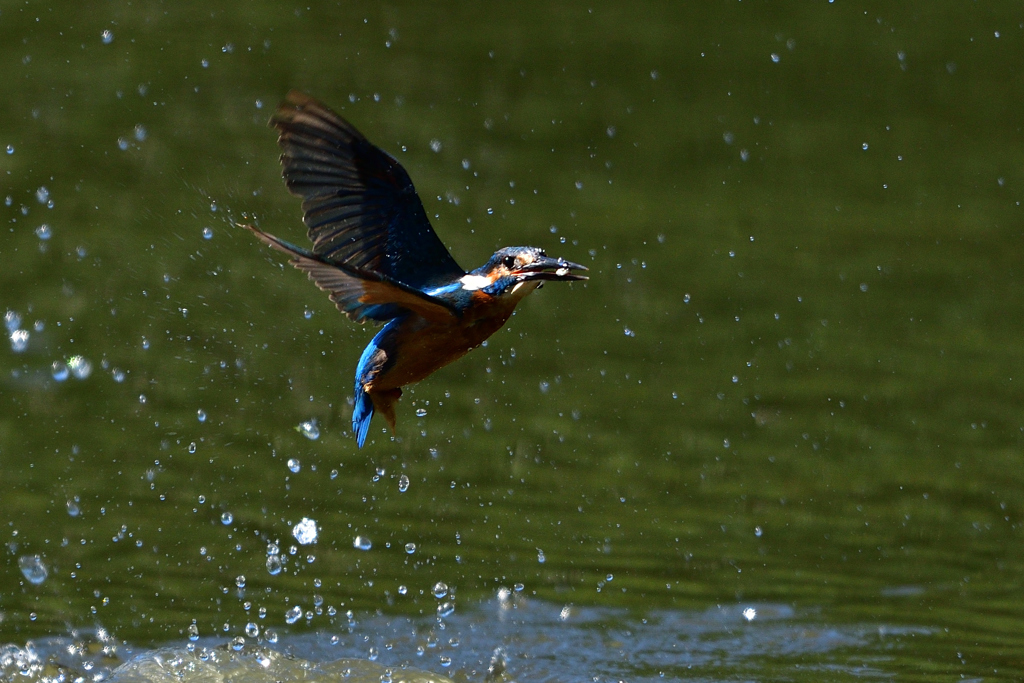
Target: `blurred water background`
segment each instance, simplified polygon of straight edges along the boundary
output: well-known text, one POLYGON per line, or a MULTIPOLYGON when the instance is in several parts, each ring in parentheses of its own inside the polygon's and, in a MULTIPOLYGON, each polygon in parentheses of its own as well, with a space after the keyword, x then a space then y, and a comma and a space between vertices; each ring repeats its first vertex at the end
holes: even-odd
POLYGON ((1024 674, 1022 261, 1024 11, 1018 3, 538 3, 27 2, 0 4, 0 219, 0 306, 7 337, 0 350, 0 643, 0 677, 158 679, 114 667, 157 646, 216 665, 224 643, 258 658, 285 651, 301 662, 363 661, 367 681, 412 667, 462 680, 1019 680, 1024 674), (283 188, 269 115, 291 87, 309 92, 337 109, 408 169, 440 236, 463 267, 477 267, 500 245, 531 244, 590 267, 591 281, 535 293, 489 344, 409 390, 398 407, 398 438, 375 427, 361 452, 349 429, 352 368, 373 330, 352 325, 299 273, 233 225, 244 218, 288 240, 304 241, 298 201, 283 188))

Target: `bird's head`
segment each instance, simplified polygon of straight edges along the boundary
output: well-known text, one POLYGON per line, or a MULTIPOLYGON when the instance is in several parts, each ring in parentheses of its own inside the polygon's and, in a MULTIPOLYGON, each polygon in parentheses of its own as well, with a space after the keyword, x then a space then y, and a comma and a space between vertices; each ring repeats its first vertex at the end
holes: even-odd
POLYGON ((584 266, 561 259, 547 256, 543 249, 535 247, 504 247, 493 254, 489 261, 463 278, 464 288, 469 289, 481 289, 496 297, 509 291, 527 293, 546 281, 569 281, 588 280, 587 276, 578 274, 571 271, 589 270, 584 266))

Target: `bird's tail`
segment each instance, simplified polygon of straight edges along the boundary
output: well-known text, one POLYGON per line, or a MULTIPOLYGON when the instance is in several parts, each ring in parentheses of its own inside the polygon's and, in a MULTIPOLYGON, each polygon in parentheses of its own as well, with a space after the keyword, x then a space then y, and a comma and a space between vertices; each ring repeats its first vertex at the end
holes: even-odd
POLYGON ((373 402, 368 392, 362 390, 362 387, 357 385, 354 400, 355 398, 352 419, 352 423, 353 431, 356 436, 358 448, 362 447, 366 438, 374 411, 374 407, 373 402))

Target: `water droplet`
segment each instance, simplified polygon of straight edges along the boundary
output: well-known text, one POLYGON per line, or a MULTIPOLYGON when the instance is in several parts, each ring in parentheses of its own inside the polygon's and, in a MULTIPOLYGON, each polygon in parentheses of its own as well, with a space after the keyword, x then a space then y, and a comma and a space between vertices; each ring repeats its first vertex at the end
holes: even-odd
POLYGON ((4 323, 8 332, 13 332, 19 328, 21 324, 22 318, 20 314, 12 310, 7 310, 4 316, 4 323))
POLYGON ((51 374, 54 380, 58 382, 62 382, 68 379, 70 373, 66 364, 63 361, 57 360, 51 364, 51 374))
POLYGON ((780 56, 776 53, 771 53, 771 61, 774 63, 778 63, 780 60, 780 56))
POLYGON ((435 598, 440 599, 445 597, 448 593, 448 586, 443 582, 438 582, 433 586, 432 592, 435 598))
POLYGON ((197 641, 199 637, 199 632, 198 627, 196 623, 191 623, 187 629, 188 639, 193 642, 197 641))
POLYGON ((498 589, 497 593, 497 597, 500 603, 504 604, 510 600, 512 593, 508 588, 503 586, 498 589))
POLYGON ((455 606, 454 602, 446 601, 446 602, 439 604, 436 611, 437 616, 441 618, 445 618, 453 614, 455 610, 455 606))
POLYGON ((287 466, 289 470, 293 473, 298 473, 301 469, 301 464, 299 460, 294 458, 290 458, 287 462, 287 466))
POLYGON ((516 583, 514 586, 514 591, 518 593, 518 592, 522 592, 524 589, 524 584, 522 583, 516 583))
POLYGON ((37 201, 41 204, 45 204, 49 200, 50 194, 48 188, 43 185, 36 190, 35 194, 37 201))
POLYGON ((542 563, 541 564, 545 563, 546 559, 543 550, 539 549, 538 549, 538 563, 542 563))
POLYGON ((125 381, 126 374, 124 371, 118 368, 114 368, 111 373, 113 380, 118 383, 123 383, 124 379, 125 381))
POLYGON ((244 588, 246 584, 246 578, 243 574, 236 577, 235 582, 236 587, 240 588, 244 588))
POLYGON ((248 637, 252 638, 256 638, 259 634, 259 629, 258 625, 252 622, 248 622, 245 627, 245 632, 248 637))
POLYGON ((29 339, 29 331, 22 329, 17 329, 10 333, 10 343, 13 352, 18 353, 24 352, 27 348, 29 339))
POLYGON ((439 662, 443 668, 451 667, 450 666, 452 662, 451 658, 447 656, 439 656, 439 662))
POLYGON ((416 416, 419 417, 423 417, 427 415, 427 410, 424 408, 417 408, 415 412, 416 416))
POLYGON ((402 474, 399 479, 399 483, 398 485, 399 491, 403 493, 407 491, 410 485, 410 481, 407 475, 402 474))
POLYGON ((429 146, 433 152, 438 153, 442 150, 442 142, 435 138, 430 141, 429 146))
POLYGON ((147 400, 147 399, 144 393, 139 395, 139 400, 140 404, 145 404, 147 400))
POLYGON ((202 409, 197 409, 197 418, 200 423, 206 422, 207 417, 206 412, 202 409))
POLYGON ((231 642, 231 649, 236 652, 240 651, 244 648, 245 640, 243 636, 236 636, 231 642))
POLYGON ((317 542, 318 531, 316 523, 314 520, 304 517, 292 527, 292 536, 302 545, 308 545, 317 542))
POLYGON ((14 153, 15 149, 13 145, 9 144, 6 147, 6 151, 8 155, 12 155, 14 153))
POLYGON ((188 452, 193 455, 196 451, 197 446, 195 442, 190 442, 189 446, 188 447, 188 452))
POLYGON ((550 384, 546 381, 541 381, 539 384, 539 388, 542 394, 547 394, 550 389, 550 384))
POLYGON ((70 357, 67 363, 72 375, 79 380, 83 380, 89 377, 92 371, 92 363, 80 355, 70 357))
POLYGON ((277 575, 283 570, 283 564, 280 555, 276 554, 267 556, 266 565, 268 573, 272 575, 277 575))
POLYGON ((313 311, 308 308, 304 310, 304 318, 308 320, 312 318, 314 313, 313 311))
POLYGON ((22 574, 32 585, 41 585, 46 579, 48 575, 48 569, 39 554, 35 555, 24 555, 19 558, 18 564, 22 574))
POLYGON ((376 661, 379 656, 379 651, 376 647, 370 646, 368 653, 368 659, 371 661, 376 661))
POLYGON ((752 621, 756 618, 757 612, 756 614, 756 609, 752 608, 745 608, 742 613, 744 617, 747 621, 752 621))
POLYGON ((861 148, 862 146, 862 150, 866 151, 869 149, 869 145, 867 142, 863 142, 861 148))
POLYGON ((367 551, 372 548, 372 542, 367 536, 357 535, 354 539, 353 543, 353 547, 360 550, 367 551))
POLYGON ((293 624, 297 622, 302 616, 303 612, 301 606, 295 605, 285 612, 285 617, 286 623, 293 624))
POLYGON ((405 544, 405 552, 408 554, 414 554, 416 550, 416 543, 410 542, 405 544))
POLYGON ((754 531, 756 537, 761 537, 763 533, 762 527, 758 526, 756 526, 754 531))
POLYGON ((302 435, 311 440, 317 440, 320 436, 320 430, 317 423, 317 421, 314 417, 313 419, 303 422, 298 425, 297 429, 302 435))
POLYGON ((398 588, 398 593, 401 595, 406 595, 408 591, 408 587, 404 585, 400 585, 398 588))
POLYGON ((101 32, 101 40, 103 44, 110 44, 114 40, 114 36, 113 32, 108 29, 101 32))
POLYGON ((278 641, 278 635, 274 629, 268 629, 264 631, 264 635, 268 643, 272 644, 276 644, 278 641))
POLYGON ((213 229, 210 227, 204 227, 202 230, 202 235, 203 239, 208 240, 212 239, 213 235, 213 229))
POLYGON ((222 513, 221 518, 222 525, 230 525, 233 521, 233 515, 230 511, 226 511, 222 513))
POLYGON ((144 125, 140 124, 137 124, 134 129, 134 135, 135 139, 139 142, 143 142, 147 138, 148 132, 144 125))
POLYGON ((148 350, 150 346, 150 342, 147 338, 143 337, 142 340, 141 345, 143 350, 148 350))
POLYGON ((77 517, 80 513, 80 508, 77 496, 67 500, 66 505, 69 516, 73 517, 77 517))

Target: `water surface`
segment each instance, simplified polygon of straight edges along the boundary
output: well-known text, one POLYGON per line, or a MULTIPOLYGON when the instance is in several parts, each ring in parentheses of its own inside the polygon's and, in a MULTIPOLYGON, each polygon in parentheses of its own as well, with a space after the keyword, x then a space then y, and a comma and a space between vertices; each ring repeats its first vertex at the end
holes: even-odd
POLYGON ((501 647, 509 678, 539 680, 958 678, 1013 680, 1021 674, 1022 371, 1020 100, 1024 21, 1008 3, 967 11, 952 3, 889 7, 838 2, 789 9, 747 2, 688 7, 521 3, 513 7, 112 4, 102 8, 32 3, 0 10, 7 107, 0 111, 1 297, 9 341, 0 351, 0 514, 8 550, 0 567, 0 632, 5 643, 91 642, 97 631, 137 653, 156 646, 212 648, 240 637, 317 661, 356 657, 478 680, 501 647), (406 392, 395 438, 375 423, 366 449, 357 450, 349 429, 352 368, 372 332, 349 323, 305 278, 233 225, 244 218, 294 242, 303 240, 298 202, 283 189, 267 119, 288 88, 302 88, 334 106, 408 169, 440 236, 463 267, 476 267, 502 244, 533 244, 590 267, 591 281, 534 293, 489 344, 406 392), (304 518, 316 522, 316 543, 301 545, 292 532, 304 518))

